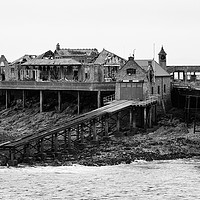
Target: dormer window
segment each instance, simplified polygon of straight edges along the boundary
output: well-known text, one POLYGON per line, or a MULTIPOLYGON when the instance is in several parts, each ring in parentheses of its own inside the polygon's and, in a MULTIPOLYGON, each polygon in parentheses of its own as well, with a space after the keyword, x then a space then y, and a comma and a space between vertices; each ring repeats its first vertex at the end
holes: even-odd
POLYGON ((130 75, 136 74, 136 69, 130 68, 125 71, 127 71, 127 75, 132 76, 130 75))

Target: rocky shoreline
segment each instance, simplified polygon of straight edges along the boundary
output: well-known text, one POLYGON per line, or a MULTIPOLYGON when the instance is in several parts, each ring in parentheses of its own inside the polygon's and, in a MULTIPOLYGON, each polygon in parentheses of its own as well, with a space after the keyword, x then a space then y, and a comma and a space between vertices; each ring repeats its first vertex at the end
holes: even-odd
POLYGON ((133 136, 116 137, 112 136, 108 138, 102 138, 98 143, 85 145, 85 147, 71 152, 73 156, 69 158, 64 156, 59 159, 50 160, 49 162, 33 162, 32 165, 49 166, 63 166, 77 164, 88 166, 101 166, 123 164, 129 164, 137 160, 153 161, 154 160, 167 160, 183 158, 190 158, 196 156, 200 156, 200 138, 198 134, 194 134, 192 128, 187 128, 185 124, 180 122, 179 120, 170 121, 165 119, 164 125, 161 125, 163 121, 161 121, 158 129, 154 131, 150 131, 146 133, 139 133, 133 136))

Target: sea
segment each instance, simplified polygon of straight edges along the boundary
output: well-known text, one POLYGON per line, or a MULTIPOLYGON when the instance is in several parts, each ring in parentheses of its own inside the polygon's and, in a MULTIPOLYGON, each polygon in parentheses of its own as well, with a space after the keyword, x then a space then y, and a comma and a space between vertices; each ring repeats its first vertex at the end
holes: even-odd
POLYGON ((39 166, 29 167, 31 166, 7 167, 0 167, 0 199, 7 200, 62 200, 102 200, 106 199, 113 200, 165 200, 195 200, 200 199, 200 161, 199 157, 194 159, 183 159, 163 161, 156 161, 148 162, 140 160, 134 162, 130 164, 124 164, 112 166, 104 166, 100 167, 76 165, 70 166, 63 166, 55 167, 49 166, 43 167, 39 166))

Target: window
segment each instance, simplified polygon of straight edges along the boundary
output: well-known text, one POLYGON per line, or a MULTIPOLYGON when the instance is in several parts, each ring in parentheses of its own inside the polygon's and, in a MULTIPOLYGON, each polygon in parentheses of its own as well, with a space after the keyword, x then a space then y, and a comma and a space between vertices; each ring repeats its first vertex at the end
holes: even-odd
POLYGON ((160 86, 158 86, 158 90, 157 93, 160 94, 160 86))
POLYGON ((11 73, 14 73, 14 68, 11 68, 11 73))
POLYGON ((121 86, 122 87, 126 88, 124 87, 126 87, 126 83, 122 83, 121 86))
POLYGON ((154 94, 154 88, 152 86, 151 91, 151 93, 154 94))
POLYGON ((85 79, 88 79, 88 73, 85 73, 85 79))
POLYGON ((127 75, 132 76, 130 75, 136 74, 136 69, 128 68, 130 69, 125 70, 127 71, 127 75))
POLYGON ((166 85, 164 83, 164 93, 166 93, 166 85))

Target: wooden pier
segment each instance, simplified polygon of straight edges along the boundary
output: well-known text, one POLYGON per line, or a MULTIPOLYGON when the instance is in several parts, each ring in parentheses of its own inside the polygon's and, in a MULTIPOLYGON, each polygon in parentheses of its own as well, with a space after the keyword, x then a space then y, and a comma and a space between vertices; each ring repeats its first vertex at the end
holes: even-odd
POLYGON ((74 151, 78 145, 83 145, 89 143, 98 143, 99 139, 103 137, 108 137, 111 135, 122 136, 123 132, 122 130, 128 130, 132 135, 135 129, 139 126, 144 128, 151 127, 156 123, 156 108, 157 100, 153 99, 150 99, 145 101, 131 101, 125 100, 115 101, 108 105, 78 116, 70 120, 65 124, 59 127, 46 129, 31 135, 12 141, 0 144, 0 152, 3 152, 7 158, 8 165, 14 165, 21 162, 27 162, 31 159, 36 159, 45 160, 45 157, 50 154, 55 158, 59 158, 60 156, 69 154, 70 151, 74 151))

